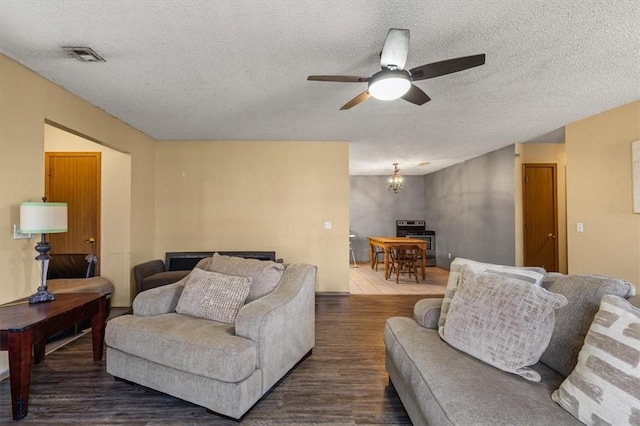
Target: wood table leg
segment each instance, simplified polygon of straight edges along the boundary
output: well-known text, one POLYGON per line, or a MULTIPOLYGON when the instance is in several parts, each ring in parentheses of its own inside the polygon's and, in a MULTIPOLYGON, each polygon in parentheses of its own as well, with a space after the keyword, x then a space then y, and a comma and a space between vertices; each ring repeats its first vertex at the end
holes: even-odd
POLYGON ((373 244, 369 244, 370 252, 371 265, 371 269, 374 269, 375 261, 374 257, 375 255, 374 245, 373 244))
POLYGON ((389 278, 390 274, 389 267, 389 258, 390 248, 389 248, 385 246, 384 249, 384 264, 385 276, 385 280, 389 278))
POLYGON ((12 414, 14 420, 19 420, 25 417, 28 411, 29 391, 32 361, 33 331, 31 328, 20 332, 8 332, 8 352, 10 375, 10 381, 12 404, 12 414))
POLYGON ((421 271, 422 275, 422 279, 425 280, 426 278, 426 250, 421 250, 422 252, 421 271))
POLYGON ((45 354, 46 342, 44 341, 38 341, 33 344, 33 354, 34 358, 33 361, 36 365, 40 363, 44 360, 45 354))
POLYGON ((99 307, 97 312, 91 317, 93 351, 93 357, 94 361, 98 361, 102 359, 104 346, 105 323, 106 319, 106 296, 104 296, 98 300, 99 307))

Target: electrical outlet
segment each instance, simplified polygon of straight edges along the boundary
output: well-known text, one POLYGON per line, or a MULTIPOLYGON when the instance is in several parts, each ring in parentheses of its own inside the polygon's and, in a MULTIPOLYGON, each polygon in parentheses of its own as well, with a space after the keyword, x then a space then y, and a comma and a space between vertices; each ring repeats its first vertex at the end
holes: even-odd
POLYGON ((328 230, 331 229, 332 229, 332 222, 330 221, 325 221, 323 225, 324 229, 328 230))
POLYGON ((578 222, 576 228, 576 232, 581 233, 585 232, 584 231, 584 227, 582 222, 578 222))
POLYGON ((448 259, 451 259, 452 258, 452 254, 450 253, 448 253, 448 259))
POLYGON ((13 231, 14 239, 28 239, 32 238, 32 234, 24 233, 21 232, 20 229, 19 225, 15 224, 14 223, 13 231))

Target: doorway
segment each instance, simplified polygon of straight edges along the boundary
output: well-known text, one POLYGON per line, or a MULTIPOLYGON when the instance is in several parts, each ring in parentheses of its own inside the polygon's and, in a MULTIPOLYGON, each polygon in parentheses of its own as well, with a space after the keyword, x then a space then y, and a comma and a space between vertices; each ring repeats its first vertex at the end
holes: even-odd
POLYGON ((558 224, 557 201, 557 177, 556 164, 525 164, 523 166, 523 254, 524 266, 534 266, 541 267, 550 272, 557 272, 559 267, 558 254, 558 224))
POLYGON ((101 153, 100 178, 99 226, 96 232, 99 239, 99 248, 96 248, 100 275, 109 279, 115 287, 111 306, 130 306, 134 284, 131 278, 131 224, 132 172, 131 155, 106 146, 99 141, 53 122, 47 121, 44 125, 44 152, 58 153, 97 152, 101 153))

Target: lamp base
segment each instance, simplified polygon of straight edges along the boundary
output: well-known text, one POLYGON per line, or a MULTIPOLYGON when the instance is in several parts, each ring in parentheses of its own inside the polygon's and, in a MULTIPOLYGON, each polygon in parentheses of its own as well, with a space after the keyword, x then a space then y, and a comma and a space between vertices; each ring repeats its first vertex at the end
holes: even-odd
POLYGON ((29 297, 29 303, 32 304, 44 302, 51 301, 55 300, 55 294, 51 293, 45 289, 41 289, 39 288, 37 292, 29 297))

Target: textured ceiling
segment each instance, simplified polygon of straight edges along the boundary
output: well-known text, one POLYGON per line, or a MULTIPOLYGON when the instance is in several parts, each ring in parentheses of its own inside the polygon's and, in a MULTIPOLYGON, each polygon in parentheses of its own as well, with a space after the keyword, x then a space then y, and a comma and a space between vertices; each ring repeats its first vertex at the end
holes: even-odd
POLYGON ((199 1, 120 0, 66 1, 0 0, 0 51, 15 60, 152 137, 159 140, 291 140, 350 141, 350 174, 390 174, 393 162, 399 162, 403 174, 425 174, 519 141, 561 141, 565 124, 640 99, 640 0, 425 0, 311 1, 307 0, 199 1), (309 74, 343 74, 369 76, 380 70, 379 56, 388 28, 410 28, 411 36, 407 68, 455 57, 486 53, 485 66, 415 83, 433 99, 421 107, 402 101, 370 100, 347 111, 339 111, 340 106, 367 88, 365 83, 330 83, 305 81, 309 74), (81 63, 62 54, 60 47, 72 45, 90 46, 106 59, 106 63, 81 63))

